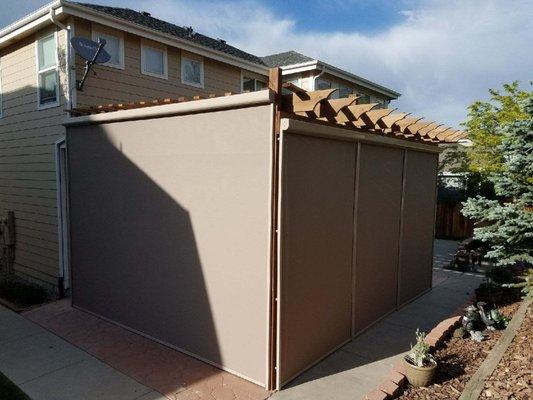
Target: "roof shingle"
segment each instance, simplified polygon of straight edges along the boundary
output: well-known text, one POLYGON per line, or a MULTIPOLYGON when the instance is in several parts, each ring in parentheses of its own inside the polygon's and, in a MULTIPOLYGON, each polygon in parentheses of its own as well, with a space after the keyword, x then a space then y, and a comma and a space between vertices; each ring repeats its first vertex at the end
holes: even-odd
POLYGON ((193 31, 189 29, 152 17, 150 14, 136 11, 126 8, 113 7, 91 4, 75 2, 75 4, 103 13, 167 34, 213 49, 262 66, 266 66, 261 58, 241 50, 229 45, 225 41, 215 39, 193 31))
POLYGON ((310 57, 304 55, 295 51, 289 51, 261 57, 261 59, 267 66, 271 67, 278 67, 290 65, 303 63, 305 62, 314 61, 314 59, 310 57))

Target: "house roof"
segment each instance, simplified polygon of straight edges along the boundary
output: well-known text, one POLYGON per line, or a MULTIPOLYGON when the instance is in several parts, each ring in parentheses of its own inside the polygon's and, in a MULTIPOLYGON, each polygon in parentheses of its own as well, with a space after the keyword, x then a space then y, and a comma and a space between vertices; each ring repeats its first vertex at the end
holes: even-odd
POLYGON ((261 59, 267 66, 272 67, 278 67, 291 65, 303 63, 308 62, 315 61, 315 59, 304 55, 295 51, 289 51, 261 57, 261 59))
POLYGON ((241 50, 228 44, 224 40, 218 39, 214 39, 210 37, 194 31, 189 27, 183 27, 152 17, 149 13, 136 11, 128 8, 113 7, 77 2, 72 3, 103 13, 167 34, 222 52, 259 65, 266 66, 261 58, 241 50))

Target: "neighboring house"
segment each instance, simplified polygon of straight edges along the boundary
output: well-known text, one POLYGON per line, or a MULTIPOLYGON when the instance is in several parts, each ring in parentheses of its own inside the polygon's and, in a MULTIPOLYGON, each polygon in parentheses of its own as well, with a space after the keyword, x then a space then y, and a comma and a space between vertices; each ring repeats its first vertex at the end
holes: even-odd
POLYGON ((319 61, 291 52, 261 58, 231 46, 221 39, 214 39, 198 33, 189 27, 182 27, 151 17, 149 13, 126 9, 57 0, 0 30, 0 210, 14 210, 16 221, 16 248, 13 268, 16 272, 61 291, 69 288, 69 245, 66 167, 65 129, 63 125, 68 108, 181 97, 220 95, 229 92, 257 91, 266 88, 269 67, 281 66, 284 80, 293 81, 308 90, 338 87, 341 98, 353 93, 365 96, 359 102, 381 102, 385 105, 400 94, 319 61), (95 77, 91 72, 82 91, 76 90, 76 83, 83 75, 86 62, 74 53, 69 41, 74 35, 93 39, 104 38, 111 59, 107 64, 94 67, 95 77))
POLYGON ((282 69, 283 81, 291 82, 300 87, 308 91, 336 88, 337 90, 332 96, 332 98, 341 98, 356 95, 360 96, 358 100, 358 104, 374 103, 380 103, 385 108, 392 100, 396 99, 401 95, 399 93, 358 76, 333 66, 321 61, 304 55, 294 51, 287 52, 261 57, 262 61, 270 67, 279 67, 282 69))

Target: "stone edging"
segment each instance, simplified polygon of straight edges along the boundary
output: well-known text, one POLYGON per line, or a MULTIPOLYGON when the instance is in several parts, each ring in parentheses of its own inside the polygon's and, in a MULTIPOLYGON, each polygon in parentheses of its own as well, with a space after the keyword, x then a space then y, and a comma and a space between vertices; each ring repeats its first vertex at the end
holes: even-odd
MULTIPOLYGON (((385 400, 393 398, 398 394, 403 387, 407 385, 407 380, 404 373, 403 359, 398 361, 387 377, 378 387, 367 394, 364 399, 367 400, 385 400)), ((449 335, 456 328, 460 325, 462 316, 465 308, 473 304, 475 299, 474 294, 471 298, 461 305, 448 317, 435 326, 426 336, 426 341, 430 346, 431 351, 435 350, 449 335)))

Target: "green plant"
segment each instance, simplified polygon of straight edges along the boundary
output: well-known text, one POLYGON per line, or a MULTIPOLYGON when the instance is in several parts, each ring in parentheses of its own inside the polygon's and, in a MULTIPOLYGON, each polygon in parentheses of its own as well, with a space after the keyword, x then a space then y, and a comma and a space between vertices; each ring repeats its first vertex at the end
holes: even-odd
POLYGON ((497 284, 503 284, 512 283, 514 279, 514 276, 511 270, 508 268, 500 266, 496 266, 487 270, 486 275, 490 282, 497 284))
POLYGON ((44 303, 50 299, 49 293, 42 287, 38 285, 24 281, 10 274, 0 275, 0 297, 5 299, 22 307, 28 307, 37 304, 44 303))
POLYGON ((422 367, 425 366, 433 361, 433 357, 429 352, 430 346, 426 343, 425 339, 426 335, 424 332, 420 332, 418 328, 415 333, 416 339, 416 344, 413 346, 411 346, 411 350, 407 357, 412 364, 418 367, 422 367))
POLYGON ((502 200, 490 200, 480 196, 468 199, 463 205, 462 211, 464 215, 476 221, 474 232, 476 238, 491 244, 491 248, 486 257, 495 260, 498 265, 533 264, 533 232, 531 228, 533 224, 533 96, 519 105, 527 117, 499 127, 498 132, 501 136, 500 144, 496 147, 502 158, 501 172, 490 175, 490 179, 494 184, 495 192, 502 200))
POLYGON ((506 284, 502 285, 505 287, 514 288, 520 288, 522 293, 524 294, 523 298, 527 298, 528 299, 533 298, 533 268, 528 268, 526 273, 520 277, 522 281, 518 283, 506 284))
POLYGON ((488 314, 488 318, 494 322, 493 327, 497 329, 505 329, 509 321, 507 317, 506 317, 501 313, 499 309, 495 308, 491 310, 490 310, 488 314))

